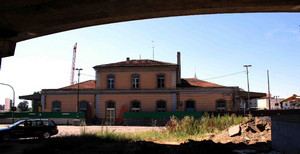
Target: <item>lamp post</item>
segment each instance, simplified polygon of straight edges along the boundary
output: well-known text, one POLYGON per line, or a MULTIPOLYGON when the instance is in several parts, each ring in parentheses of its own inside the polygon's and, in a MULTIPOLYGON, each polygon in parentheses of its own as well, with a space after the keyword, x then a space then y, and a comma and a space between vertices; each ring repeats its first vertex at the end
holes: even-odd
POLYGON ((10 87, 13 91, 13 97, 12 110, 12 123, 14 123, 14 114, 15 106, 14 108, 15 104, 15 91, 13 87, 11 85, 3 83, 0 83, 1 85, 5 85, 10 87))
MULTIPOLYGON (((250 96, 249 83, 249 79, 248 72, 249 74, 248 67, 252 67, 252 65, 245 65, 242 67, 246 67, 247 80, 248 94, 248 101, 249 113, 250 111, 250 96)), ((244 105, 244 117, 245 115, 245 103, 244 105)))
POLYGON ((79 117, 78 118, 79 106, 79 83, 80 75, 80 71, 83 69, 81 68, 77 68, 74 70, 78 70, 78 79, 77 86, 78 84, 77 95, 77 103, 76 107, 77 115, 77 120, 79 117))

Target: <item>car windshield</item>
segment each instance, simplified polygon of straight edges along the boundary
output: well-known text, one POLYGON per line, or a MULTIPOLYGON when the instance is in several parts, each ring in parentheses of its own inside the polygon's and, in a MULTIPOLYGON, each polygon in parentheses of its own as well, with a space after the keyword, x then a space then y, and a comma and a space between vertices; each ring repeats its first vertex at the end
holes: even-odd
POLYGON ((15 127, 15 126, 19 125, 19 124, 24 122, 26 120, 23 120, 19 121, 9 126, 9 128, 15 127))

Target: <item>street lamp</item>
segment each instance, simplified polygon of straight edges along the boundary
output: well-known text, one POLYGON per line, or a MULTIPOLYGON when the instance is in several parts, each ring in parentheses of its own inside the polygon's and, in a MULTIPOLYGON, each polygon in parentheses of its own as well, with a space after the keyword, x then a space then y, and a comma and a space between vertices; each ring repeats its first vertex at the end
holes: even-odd
POLYGON ((14 117, 15 103, 15 91, 13 87, 11 85, 3 83, 0 83, 1 85, 5 85, 10 87, 13 91, 13 97, 12 110, 12 123, 14 123, 14 117))
MULTIPOLYGON (((252 65, 245 65, 242 67, 246 67, 247 80, 248 94, 248 101, 249 113, 250 111, 250 96, 249 83, 249 79, 248 72, 249 74, 248 67, 252 67, 252 65)), ((244 117, 245 115, 245 103, 244 105, 244 117)))
POLYGON ((77 95, 77 103, 76 107, 77 115, 77 120, 79 117, 78 118, 79 106, 79 83, 80 75, 80 71, 83 69, 81 68, 77 68, 74 70, 78 70, 78 79, 77 86, 78 84, 77 95))

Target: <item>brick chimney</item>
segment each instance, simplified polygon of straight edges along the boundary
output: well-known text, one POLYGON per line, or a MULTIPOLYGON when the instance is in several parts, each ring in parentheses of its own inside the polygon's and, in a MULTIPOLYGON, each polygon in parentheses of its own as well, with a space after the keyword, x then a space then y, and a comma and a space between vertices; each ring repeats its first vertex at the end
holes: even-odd
POLYGON ((177 63, 178 67, 177 74, 177 85, 180 85, 181 83, 181 56, 179 50, 177 53, 177 63))

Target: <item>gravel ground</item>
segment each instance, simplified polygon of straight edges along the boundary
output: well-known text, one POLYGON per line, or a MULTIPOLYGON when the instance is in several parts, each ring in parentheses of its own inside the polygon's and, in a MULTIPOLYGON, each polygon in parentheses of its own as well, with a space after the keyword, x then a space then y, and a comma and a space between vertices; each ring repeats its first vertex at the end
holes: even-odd
MULTIPOLYGON (((79 135, 81 131, 85 128, 86 133, 87 132, 91 132, 104 131, 108 130, 110 132, 115 132, 122 133, 131 132, 131 133, 143 131, 149 131, 153 130, 158 131, 165 129, 165 127, 155 127, 137 126, 83 126, 68 126, 58 125, 58 127, 59 133, 56 135, 54 136, 74 135, 79 135)), ((9 126, 10 125, 5 124, 2 124, 1 123, 0 128, 5 128, 9 126)))

